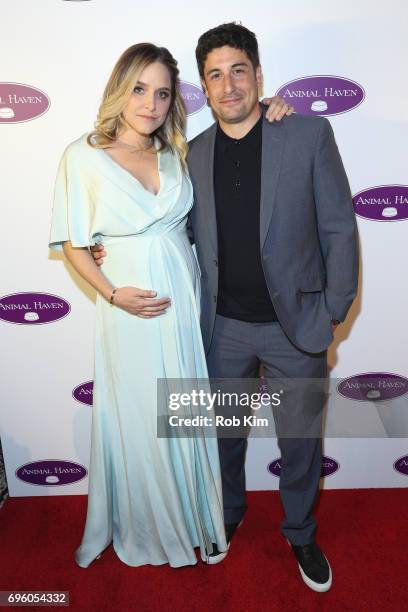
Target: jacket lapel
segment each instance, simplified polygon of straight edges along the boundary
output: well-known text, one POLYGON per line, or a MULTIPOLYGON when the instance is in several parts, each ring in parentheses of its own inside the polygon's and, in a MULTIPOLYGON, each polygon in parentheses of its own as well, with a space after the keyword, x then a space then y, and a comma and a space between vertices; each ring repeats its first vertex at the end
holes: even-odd
POLYGON ((285 135, 286 129, 284 123, 275 122, 271 124, 264 120, 262 131, 262 152, 261 175, 260 221, 260 247, 262 251, 270 224, 275 203, 275 199, 285 141, 285 135))

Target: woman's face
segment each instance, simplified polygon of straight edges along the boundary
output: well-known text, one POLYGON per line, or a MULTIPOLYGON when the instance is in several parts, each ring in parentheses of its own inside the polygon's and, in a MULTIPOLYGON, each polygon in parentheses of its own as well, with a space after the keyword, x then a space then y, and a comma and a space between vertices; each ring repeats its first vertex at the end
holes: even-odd
POLYGON ((160 62, 156 61, 147 66, 142 72, 131 96, 122 114, 130 127, 138 133, 142 135, 149 135, 161 126, 165 121, 171 102, 171 76, 167 67, 160 62))

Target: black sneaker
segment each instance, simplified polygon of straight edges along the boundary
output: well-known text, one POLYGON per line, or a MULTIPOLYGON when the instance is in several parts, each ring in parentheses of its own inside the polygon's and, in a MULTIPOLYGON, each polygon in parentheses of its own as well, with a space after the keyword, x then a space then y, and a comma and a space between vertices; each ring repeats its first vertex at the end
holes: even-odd
POLYGON ((226 539, 227 541, 228 546, 229 546, 233 536, 234 535, 236 530, 242 525, 243 521, 243 518, 241 521, 234 523, 225 524, 226 539))
POLYGON ((227 555, 228 551, 229 550, 222 552, 218 550, 217 544, 213 543, 212 542, 213 551, 210 555, 209 554, 204 562, 210 565, 217 564, 224 560, 227 555))
POLYGON ((231 540, 237 528, 241 526, 243 519, 240 522, 228 524, 225 524, 226 539, 228 547, 227 551, 223 552, 220 552, 216 544, 213 542, 213 552, 207 557, 206 562, 208 564, 216 564, 224 560, 227 555, 231 540))
POLYGON ((329 590, 332 584, 332 572, 329 564, 326 558, 316 543, 301 546, 290 544, 298 562, 300 573, 305 584, 315 591, 320 592, 325 592, 329 590))

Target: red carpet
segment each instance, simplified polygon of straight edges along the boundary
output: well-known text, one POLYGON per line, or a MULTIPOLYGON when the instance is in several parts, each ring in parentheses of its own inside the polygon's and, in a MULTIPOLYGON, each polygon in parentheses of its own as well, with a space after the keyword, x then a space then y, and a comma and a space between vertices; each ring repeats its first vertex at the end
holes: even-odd
POLYGON ((331 562, 334 577, 331 592, 324 594, 314 593, 302 583, 292 552, 278 530, 282 512, 278 495, 274 492, 254 492, 249 494, 249 508, 243 525, 236 534, 227 559, 219 565, 210 567, 201 563, 194 567, 172 569, 167 566, 134 568, 123 565, 110 547, 88 570, 77 567, 72 556, 81 536, 87 500, 84 496, 9 498, 0 512, 1 561, 0 572, 0 590, 64 590, 70 592, 70 610, 91 612, 143 610, 147 612, 160 610, 173 612, 222 610, 238 612, 267 611, 354 612, 383 610, 393 612, 407 610, 408 489, 370 489, 361 490, 322 491, 316 514, 319 522, 318 541, 331 562))

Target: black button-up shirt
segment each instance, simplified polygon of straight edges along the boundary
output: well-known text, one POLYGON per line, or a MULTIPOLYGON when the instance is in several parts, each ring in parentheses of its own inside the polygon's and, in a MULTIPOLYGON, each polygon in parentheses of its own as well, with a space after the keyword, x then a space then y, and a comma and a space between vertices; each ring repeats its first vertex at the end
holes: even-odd
POLYGON ((240 139, 234 139, 225 134, 218 124, 215 144, 214 167, 214 185, 217 221, 219 265, 219 276, 217 313, 226 317, 252 322, 265 322, 278 320, 267 287, 261 263, 260 244, 260 202, 261 180, 262 128, 262 115, 250 132, 240 139))

